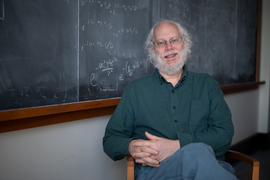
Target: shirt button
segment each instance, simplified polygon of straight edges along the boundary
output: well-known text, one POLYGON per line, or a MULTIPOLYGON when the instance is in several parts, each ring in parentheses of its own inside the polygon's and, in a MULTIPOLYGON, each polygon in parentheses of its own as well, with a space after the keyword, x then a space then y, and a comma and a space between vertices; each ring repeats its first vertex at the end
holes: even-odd
POLYGON ((174 89, 173 91, 172 89, 172 93, 175 93, 174 89))
POLYGON ((177 120, 174 120, 175 123, 177 123, 177 120))
POLYGON ((173 109, 176 109, 176 106, 174 104, 173 109))

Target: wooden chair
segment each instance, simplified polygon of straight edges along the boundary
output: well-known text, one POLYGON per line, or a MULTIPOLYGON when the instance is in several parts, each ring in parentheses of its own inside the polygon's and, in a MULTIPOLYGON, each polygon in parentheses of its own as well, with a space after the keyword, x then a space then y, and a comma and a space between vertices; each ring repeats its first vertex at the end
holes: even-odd
POLYGON ((236 151, 228 150, 226 154, 225 155, 226 158, 229 159, 235 159, 241 161, 242 161, 249 164, 250 166, 250 172, 249 179, 252 180, 259 180, 259 161, 258 161, 255 159, 247 155, 236 151))
MULTIPOLYGON (((249 164, 250 166, 250 180, 259 180, 259 161, 249 156, 242 153, 230 150, 226 153, 226 159, 233 159, 242 161, 249 164)), ((127 162, 127 180, 134 180, 134 160, 132 156, 126 156, 127 162)))

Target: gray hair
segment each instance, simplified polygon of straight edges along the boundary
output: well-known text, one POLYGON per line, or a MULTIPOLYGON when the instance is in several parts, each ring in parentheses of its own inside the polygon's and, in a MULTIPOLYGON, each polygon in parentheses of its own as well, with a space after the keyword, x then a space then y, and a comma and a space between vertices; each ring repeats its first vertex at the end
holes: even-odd
POLYGON ((153 64, 154 59, 152 57, 152 51, 154 48, 154 44, 152 42, 155 28, 160 24, 163 23, 171 23, 177 26, 180 33, 183 37, 184 46, 187 48, 188 57, 189 57, 191 53, 191 49, 192 43, 190 36, 185 28, 179 23, 175 21, 166 19, 164 19, 159 21, 152 27, 152 28, 149 33, 146 40, 145 45, 145 49, 147 53, 148 58, 153 64), (151 50, 150 48, 151 46, 151 50))

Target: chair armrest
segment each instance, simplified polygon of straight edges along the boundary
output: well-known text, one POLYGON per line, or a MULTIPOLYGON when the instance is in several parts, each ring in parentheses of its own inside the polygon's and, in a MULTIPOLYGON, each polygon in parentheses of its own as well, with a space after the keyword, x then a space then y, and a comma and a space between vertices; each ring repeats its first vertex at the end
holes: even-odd
POLYGON ((132 156, 126 156, 127 162, 127 180, 134 180, 134 160, 132 156))
POLYGON ((255 159, 245 154, 238 152, 230 150, 228 150, 226 154, 225 153, 226 158, 239 160, 249 164, 250 166, 250 180, 259 180, 259 161, 258 161, 255 159))

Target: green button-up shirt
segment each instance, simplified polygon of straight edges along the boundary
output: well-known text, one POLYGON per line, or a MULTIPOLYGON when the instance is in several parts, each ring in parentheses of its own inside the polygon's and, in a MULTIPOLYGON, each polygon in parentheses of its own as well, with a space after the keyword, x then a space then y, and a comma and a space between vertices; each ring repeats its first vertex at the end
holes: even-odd
POLYGON ((231 113, 223 97, 223 94, 218 83, 213 78, 207 74, 200 73, 194 73, 187 70, 187 66, 184 66, 184 70, 180 80, 175 87, 164 79, 157 70, 153 73, 133 81, 128 84, 116 109, 107 125, 103 141, 104 150, 107 155, 114 160, 122 159, 125 155, 129 155, 128 146, 132 139, 147 139, 145 135, 145 131, 156 136, 166 138, 173 140, 179 140, 181 147, 191 143, 200 142, 210 145, 213 149, 218 160, 224 160, 224 155, 230 146, 234 130, 231 118, 231 113))

